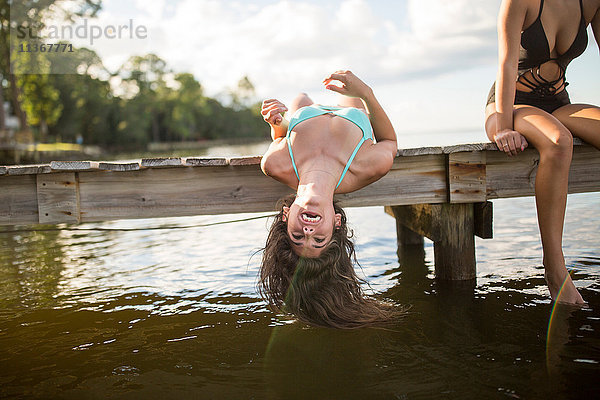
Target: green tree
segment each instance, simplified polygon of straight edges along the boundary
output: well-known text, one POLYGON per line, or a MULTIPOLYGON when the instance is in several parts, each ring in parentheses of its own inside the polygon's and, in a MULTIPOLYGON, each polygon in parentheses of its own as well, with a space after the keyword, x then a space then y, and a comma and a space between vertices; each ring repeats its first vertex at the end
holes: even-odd
POLYGON ((175 80, 179 85, 178 90, 173 91, 171 97, 172 107, 172 111, 168 122, 171 130, 175 133, 176 137, 182 140, 190 140, 203 138, 200 130, 202 114, 202 109, 206 107, 206 100, 203 94, 203 89, 201 85, 191 73, 180 73, 175 76, 175 80))
MULTIPOLYGON (((67 2, 56 0, 0 0, 0 75, 7 77, 13 109, 20 121, 21 129, 28 130, 28 120, 22 104, 25 98, 21 92, 20 83, 28 82, 31 86, 31 79, 19 79, 15 73, 20 70, 10 63, 14 63, 15 50, 18 46, 18 38, 14 31, 20 26, 29 29, 33 37, 44 27, 45 18, 52 12, 60 12, 66 19, 71 20, 77 17, 94 17, 101 8, 101 0, 78 0, 67 2)), ((37 88, 33 91, 46 100, 55 97, 51 90, 47 88, 47 84, 42 80, 35 83, 37 88)), ((39 110, 46 107, 36 106, 32 108, 39 110)), ((29 58, 30 63, 39 60, 29 58)), ((35 121, 38 117, 31 117, 35 121)), ((21 67, 26 66, 21 63, 21 67)))
POLYGON ((39 141, 46 142, 48 131, 48 126, 56 123, 62 112, 62 105, 59 101, 59 92, 50 83, 48 75, 37 75, 29 74, 19 76, 19 85, 22 89, 22 99, 21 103, 26 114, 28 123, 39 128, 39 141))
MULTIPOLYGON (((103 144, 109 144, 112 137, 109 127, 109 113, 113 111, 114 106, 110 86, 107 80, 110 75, 104 66, 100 58, 93 50, 81 48, 70 57, 63 57, 55 52, 50 54, 51 69, 56 67, 55 62, 57 58, 65 59, 70 63, 66 67, 73 71, 78 71, 78 74, 50 74, 52 84, 60 93, 60 102, 63 107, 63 113, 50 133, 56 137, 65 140, 75 140, 80 135, 86 143, 103 144), (100 76, 105 79, 97 78, 100 76)), ((61 67, 65 67, 64 63, 61 67)))
POLYGON ((0 137, 4 135, 3 134, 6 129, 6 125, 4 107, 4 77, 0 72, 0 137))
POLYGON ((166 62, 154 54, 150 54, 143 56, 135 56, 130 58, 119 70, 119 74, 124 84, 128 86, 129 91, 137 92, 133 98, 127 102, 127 106, 131 108, 136 114, 126 113, 125 127, 138 131, 132 135, 138 139, 143 139, 140 130, 147 131, 148 126, 150 129, 150 135, 144 142, 151 140, 156 142, 160 142, 160 135, 161 121, 165 119, 164 105, 161 101, 161 96, 164 100, 164 95, 169 92, 166 88, 164 78, 168 71, 166 67, 166 62))
POLYGON ((233 108, 238 111, 248 107, 254 102, 255 98, 255 88, 247 76, 245 76, 239 80, 236 89, 230 91, 230 94, 233 108))
POLYGON ((115 139, 109 123, 110 113, 114 112, 114 102, 108 82, 86 75, 68 74, 70 75, 52 75, 53 83, 60 93, 60 101, 63 107, 62 115, 55 125, 50 131, 52 135, 63 140, 75 141, 80 134, 85 143, 108 145, 115 139))
POLYGON ((50 65, 49 61, 39 53, 34 52, 28 53, 13 53, 12 62, 15 68, 21 68, 25 65, 35 63, 41 74, 22 74, 18 75, 17 84, 21 90, 20 93, 19 101, 26 116, 28 125, 32 125, 38 127, 40 141, 46 141, 48 132, 48 126, 54 124, 60 116, 62 110, 62 106, 59 101, 59 93, 53 86, 49 79, 50 65))

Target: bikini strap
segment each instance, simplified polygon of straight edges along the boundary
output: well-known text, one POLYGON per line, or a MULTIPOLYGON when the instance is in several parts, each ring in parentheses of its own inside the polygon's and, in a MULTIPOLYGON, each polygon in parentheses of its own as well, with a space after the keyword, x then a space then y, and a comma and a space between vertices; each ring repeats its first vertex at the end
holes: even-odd
POLYGON ((290 132, 287 133, 286 139, 290 156, 291 158, 291 162, 296 175, 298 179, 299 182, 300 180, 299 174, 295 163, 295 162, 292 150, 290 138, 290 132))
MULTIPOLYGON (((540 0, 540 6, 538 15, 537 19, 541 19, 541 16, 543 8, 544 0, 540 0)), ((581 4, 581 0, 580 0, 580 2, 581 4)))
POLYGON ((351 164, 357 153, 362 145, 366 140, 363 136, 355 148, 352 154, 347 162, 345 167, 338 182, 336 186, 336 190, 338 188, 341 183, 351 164))

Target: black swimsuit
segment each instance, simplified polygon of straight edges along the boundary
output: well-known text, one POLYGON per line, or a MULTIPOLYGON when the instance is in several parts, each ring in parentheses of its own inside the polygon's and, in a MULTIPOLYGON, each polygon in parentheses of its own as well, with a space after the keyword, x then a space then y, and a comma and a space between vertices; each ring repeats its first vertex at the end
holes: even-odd
MULTIPOLYGON (((588 40, 583 10, 582 0, 579 0, 581 16, 577 34, 573 43, 566 52, 554 58, 550 56, 550 51, 548 42, 541 19, 544 0, 541 0, 538 17, 529 27, 522 32, 518 68, 518 82, 532 90, 528 92, 516 90, 514 104, 524 104, 534 106, 551 113, 562 106, 570 103, 569 96, 565 88, 568 84, 565 77, 566 69, 569 63, 585 51, 588 40), (540 74, 540 66, 552 60, 559 68, 559 78, 550 81, 543 78, 540 74)), ((495 82, 488 95, 487 104, 495 102, 495 82)))

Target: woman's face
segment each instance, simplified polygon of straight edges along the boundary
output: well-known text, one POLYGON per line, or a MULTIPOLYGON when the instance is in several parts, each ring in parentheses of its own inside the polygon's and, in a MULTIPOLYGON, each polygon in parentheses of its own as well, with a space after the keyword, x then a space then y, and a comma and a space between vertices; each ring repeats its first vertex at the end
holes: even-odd
POLYGON ((341 226, 341 214, 335 213, 333 204, 330 204, 326 207, 322 208, 314 206, 300 206, 295 202, 289 207, 283 207, 283 218, 287 223, 287 230, 292 246, 293 251, 300 256, 312 258, 318 257, 327 246, 331 240, 333 234, 334 228, 341 226))

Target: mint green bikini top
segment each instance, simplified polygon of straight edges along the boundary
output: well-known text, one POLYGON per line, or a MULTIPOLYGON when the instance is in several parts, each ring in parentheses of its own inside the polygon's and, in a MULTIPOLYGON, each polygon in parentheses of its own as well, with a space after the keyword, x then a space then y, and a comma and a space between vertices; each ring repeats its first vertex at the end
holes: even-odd
POLYGON ((346 164, 344 169, 338 182, 336 188, 340 185, 344 177, 362 144, 369 139, 373 140, 373 131, 368 116, 362 111, 356 108, 350 107, 332 107, 313 104, 299 109, 295 112, 290 121, 286 136, 286 139, 293 167, 299 181, 300 180, 297 167, 295 163, 290 140, 291 133, 294 127, 301 122, 319 116, 326 114, 330 114, 344 118, 356 124, 363 131, 363 136, 358 143, 346 164))

